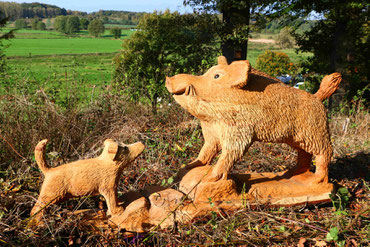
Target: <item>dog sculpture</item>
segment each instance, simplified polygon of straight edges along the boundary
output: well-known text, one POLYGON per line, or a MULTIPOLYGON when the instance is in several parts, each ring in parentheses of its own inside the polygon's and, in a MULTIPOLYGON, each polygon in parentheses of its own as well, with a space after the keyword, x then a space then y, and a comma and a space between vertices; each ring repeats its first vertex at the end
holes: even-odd
POLYGON ((203 180, 209 182, 227 178, 228 173, 236 161, 240 159, 254 141, 285 143, 298 150, 298 161, 296 166, 286 174, 294 175, 309 171, 312 155, 316 155, 316 168, 315 175, 310 177, 309 182, 313 183, 328 182, 328 168, 332 155, 332 148, 330 140, 326 111, 322 101, 333 93, 337 88, 341 80, 341 75, 337 73, 324 77, 318 92, 313 95, 307 92, 284 85, 281 81, 257 70, 252 69, 248 61, 236 61, 228 65, 225 57, 221 56, 218 60, 218 65, 211 68, 203 75, 199 76, 181 74, 166 78, 166 87, 180 105, 200 120, 205 142, 196 160, 190 163, 187 168, 205 165, 209 165, 218 152, 223 150, 211 173, 203 180))
POLYGON ((38 221, 43 214, 45 207, 52 203, 57 203, 65 200, 69 198, 76 197, 101 194, 105 197, 108 209, 107 214, 112 215, 123 213, 123 208, 118 205, 117 194, 117 188, 123 169, 136 159, 144 149, 144 145, 140 142, 129 145, 125 145, 121 146, 111 139, 104 140, 104 148, 102 154, 98 157, 90 159, 76 161, 53 168, 49 167, 45 159, 45 148, 48 140, 43 140, 38 143, 35 149, 35 158, 38 165, 45 177, 38 199, 30 214, 35 216, 38 221))

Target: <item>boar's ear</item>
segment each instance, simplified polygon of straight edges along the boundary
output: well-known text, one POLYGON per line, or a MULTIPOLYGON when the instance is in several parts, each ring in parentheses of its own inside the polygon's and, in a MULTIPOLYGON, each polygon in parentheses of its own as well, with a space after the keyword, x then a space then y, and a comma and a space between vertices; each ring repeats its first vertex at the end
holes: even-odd
POLYGON ((119 147, 118 145, 115 141, 111 139, 108 139, 104 141, 104 145, 105 145, 104 149, 105 155, 107 155, 111 160, 115 160, 115 158, 117 154, 119 147))
POLYGON ((249 61, 245 60, 241 61, 236 61, 231 64, 230 65, 228 69, 228 74, 230 75, 231 79, 231 87, 234 88, 241 88, 245 86, 247 84, 250 72, 251 72, 251 67, 249 61))
POLYGON ((228 65, 226 57, 223 56, 219 56, 218 59, 218 65, 228 65))

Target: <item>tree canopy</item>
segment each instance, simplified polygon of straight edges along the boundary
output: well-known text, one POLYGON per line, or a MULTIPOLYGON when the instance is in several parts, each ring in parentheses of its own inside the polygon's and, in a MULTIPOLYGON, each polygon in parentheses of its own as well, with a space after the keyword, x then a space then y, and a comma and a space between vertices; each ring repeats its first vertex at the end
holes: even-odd
POLYGON ((99 19, 94 19, 89 23, 88 28, 89 34, 95 37, 97 37, 104 33, 105 29, 103 22, 99 19))
POLYGON ((123 87, 123 92, 131 97, 131 99, 136 101, 145 99, 151 103, 153 112, 157 110, 158 97, 165 99, 168 94, 164 86, 165 79, 166 75, 184 72, 190 73, 202 71, 212 63, 216 56, 216 52, 213 44, 214 40, 213 27, 209 24, 215 21, 214 16, 206 15, 181 15, 177 12, 164 11, 146 15, 137 26, 138 30, 129 39, 124 41, 121 52, 116 58, 116 70, 115 77, 119 87, 123 87))

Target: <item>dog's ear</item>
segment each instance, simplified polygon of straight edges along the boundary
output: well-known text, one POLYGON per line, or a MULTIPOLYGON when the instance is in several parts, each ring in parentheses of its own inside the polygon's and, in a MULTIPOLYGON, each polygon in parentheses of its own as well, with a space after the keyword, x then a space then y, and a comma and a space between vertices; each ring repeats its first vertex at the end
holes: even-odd
POLYGON ((232 85, 229 85, 233 88, 241 88, 245 86, 247 84, 250 72, 251 72, 251 66, 248 60, 243 60, 241 61, 236 61, 232 63, 228 66, 228 72, 231 78, 232 85))
POLYGON ((111 160, 115 160, 116 156, 118 152, 119 147, 117 143, 113 140, 112 139, 108 139, 104 141, 104 147, 105 145, 104 151, 108 152, 107 153, 107 154, 111 160))

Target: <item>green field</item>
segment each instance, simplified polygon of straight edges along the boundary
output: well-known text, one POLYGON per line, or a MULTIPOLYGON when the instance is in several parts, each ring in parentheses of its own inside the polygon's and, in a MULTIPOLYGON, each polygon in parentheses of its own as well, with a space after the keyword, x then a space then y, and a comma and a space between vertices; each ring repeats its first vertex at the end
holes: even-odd
POLYGON ((69 39, 13 39, 5 43, 10 44, 9 48, 5 50, 7 56, 21 56, 44 55, 67 54, 76 54, 99 53, 110 53, 117 52, 120 48, 122 41, 118 40, 103 39, 93 38, 88 39, 86 38, 73 38, 69 39))
MULTIPOLYGON (((1 90, 0 94, 16 90, 16 94, 29 95, 33 95, 42 88, 58 105, 67 105, 66 99, 70 99, 70 95, 74 92, 75 98, 80 104, 85 105, 92 100, 95 95, 105 91, 112 81, 114 69, 113 58, 119 51, 124 38, 128 37, 134 32, 129 30, 123 30, 124 36, 119 41, 112 38, 108 31, 99 38, 93 38, 89 37, 87 31, 82 31, 78 34, 71 37, 54 31, 26 30, 17 30, 16 38, 6 41, 9 46, 5 51, 8 58, 8 62, 11 78, 9 86, 1 90)), ((248 59, 254 67, 258 56, 268 49, 270 50, 281 51, 287 53, 294 63, 298 63, 300 59, 309 55, 308 53, 297 55, 293 49, 280 50, 277 46, 270 44, 257 43, 249 42, 248 59)))

